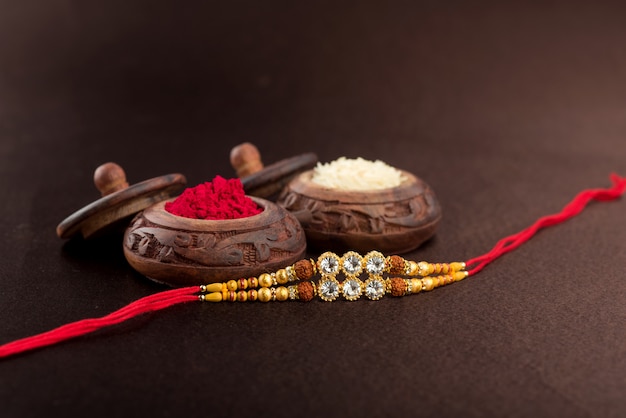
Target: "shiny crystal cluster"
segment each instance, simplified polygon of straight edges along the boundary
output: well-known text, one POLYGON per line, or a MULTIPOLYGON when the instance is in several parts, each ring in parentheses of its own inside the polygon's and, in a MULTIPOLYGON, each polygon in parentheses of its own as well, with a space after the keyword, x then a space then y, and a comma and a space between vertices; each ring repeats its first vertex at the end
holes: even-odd
POLYGON ((317 268, 322 277, 317 287, 317 293, 323 301, 335 301, 341 294, 346 300, 353 301, 358 299, 364 294, 369 300, 379 300, 385 293, 385 283, 381 276, 385 272, 386 266, 385 258, 380 252, 372 251, 363 257, 358 253, 351 251, 341 257, 331 252, 327 252, 318 257, 317 268), (365 272, 370 276, 364 283, 359 279, 359 275, 365 272), (336 277, 340 273, 346 276, 344 282, 339 282, 336 277))

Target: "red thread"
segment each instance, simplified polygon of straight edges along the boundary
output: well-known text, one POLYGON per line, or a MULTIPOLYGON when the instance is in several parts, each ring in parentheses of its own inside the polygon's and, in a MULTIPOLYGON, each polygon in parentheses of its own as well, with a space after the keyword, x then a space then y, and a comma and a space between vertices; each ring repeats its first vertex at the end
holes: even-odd
POLYGON ((539 218, 537 221, 527 228, 517 233, 501 239, 490 251, 485 254, 466 261, 469 275, 473 275, 479 272, 487 265, 503 255, 517 248, 535 235, 540 229, 561 223, 579 214, 592 200, 601 201, 606 201, 613 200, 621 196, 626 189, 626 178, 622 178, 615 173, 610 176, 613 185, 610 189, 592 189, 581 192, 558 213, 539 218))
POLYGON ((114 312, 103 317, 86 319, 71 323, 41 334, 25 338, 0 346, 0 358, 6 357, 31 350, 51 345, 87 334, 106 327, 120 323, 145 313, 156 311, 178 304, 200 300, 196 294, 200 291, 200 286, 194 286, 161 292, 140 299, 114 312))
POLYGON ((204 183, 192 188, 185 189, 181 195, 173 201, 165 203, 165 210, 175 215, 195 219, 213 220, 236 219, 255 215, 263 211, 253 200, 246 196, 240 179, 225 179, 220 176, 216 176, 213 181, 204 183))
MULTIPOLYGON (((103 317, 82 320, 62 326, 47 332, 8 343, 0 346, 0 358, 6 357, 51 345, 87 334, 106 327, 120 323, 142 314, 160 310, 175 305, 199 300, 196 294, 200 292, 200 286, 182 288, 166 291, 142 298, 110 314, 103 317)), ((610 189, 597 189, 587 190, 580 193, 558 213, 542 217, 526 229, 502 239, 487 253, 466 261, 469 275, 476 274, 487 265, 499 257, 513 250, 534 236, 540 229, 558 224, 577 215, 593 200, 600 201, 614 200, 623 194, 626 189, 626 178, 622 178, 615 174, 611 174, 613 185, 610 189)))

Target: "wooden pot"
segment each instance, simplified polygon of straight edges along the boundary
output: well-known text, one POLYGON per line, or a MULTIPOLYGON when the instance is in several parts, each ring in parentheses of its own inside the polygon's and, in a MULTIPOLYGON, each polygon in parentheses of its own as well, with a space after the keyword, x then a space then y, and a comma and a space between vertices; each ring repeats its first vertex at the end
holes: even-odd
POLYGON ((123 247, 126 258, 132 267, 142 274, 153 280, 175 286, 198 285, 254 276, 282 268, 302 258, 306 249, 306 239, 301 227, 295 217, 283 208, 261 198, 251 197, 264 210, 259 214, 249 217, 231 220, 201 220, 185 218, 171 214, 164 209, 165 202, 160 202, 137 215, 125 232, 123 247))
POLYGON ((313 169, 299 175, 290 182, 280 196, 277 203, 293 213, 300 222, 305 232, 309 245, 321 250, 345 251, 352 250, 363 252, 378 250, 388 254, 409 252, 433 236, 441 218, 441 209, 437 199, 431 188, 422 180, 410 173, 402 171, 405 179, 398 187, 372 191, 345 191, 327 188, 311 182, 313 169))

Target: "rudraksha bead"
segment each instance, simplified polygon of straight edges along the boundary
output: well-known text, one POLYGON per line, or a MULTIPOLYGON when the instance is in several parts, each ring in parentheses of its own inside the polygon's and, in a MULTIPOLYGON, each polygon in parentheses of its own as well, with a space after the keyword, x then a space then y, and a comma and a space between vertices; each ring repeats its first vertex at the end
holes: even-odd
POLYGON ((310 260, 301 260, 296 262, 294 266, 295 273, 300 280, 305 280, 311 278, 314 274, 314 270, 310 260))
POLYGON ((307 302, 313 299, 314 295, 314 290, 313 286, 310 282, 306 281, 305 282, 301 282, 297 285, 298 287, 298 294, 299 300, 306 302, 307 302))
POLYGON ((405 261, 402 257, 395 255, 393 255, 388 258, 389 266, 389 273, 392 274, 404 274, 406 265, 405 266, 405 261))
POLYGON ((391 287, 391 295, 396 297, 403 296, 405 295, 406 291, 406 283, 404 279, 395 277, 397 278, 392 278, 390 279, 391 287))

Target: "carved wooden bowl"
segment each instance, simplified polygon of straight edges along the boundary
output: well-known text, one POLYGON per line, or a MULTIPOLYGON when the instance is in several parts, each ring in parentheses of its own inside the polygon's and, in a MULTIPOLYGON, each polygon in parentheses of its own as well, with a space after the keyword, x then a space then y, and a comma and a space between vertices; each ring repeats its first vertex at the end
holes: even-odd
POLYGON ((300 222, 306 234, 309 245, 321 250, 347 251, 352 250, 363 252, 376 249, 385 253, 404 253, 413 250, 433 236, 441 218, 441 209, 437 199, 431 188, 422 180, 410 173, 402 171, 405 179, 398 187, 371 191, 343 191, 324 187, 310 181, 314 171, 310 170, 301 174, 289 183, 280 196, 277 203, 293 213, 300 222))
POLYGON ((283 268, 302 258, 306 249, 305 234, 295 217, 283 208, 263 199, 251 197, 264 211, 251 217, 229 220, 201 220, 185 218, 171 214, 164 209, 165 202, 161 202, 145 210, 135 217, 125 233, 123 247, 126 258, 134 269, 153 280, 175 286, 198 285, 253 276, 283 268))

